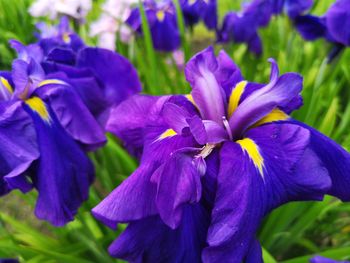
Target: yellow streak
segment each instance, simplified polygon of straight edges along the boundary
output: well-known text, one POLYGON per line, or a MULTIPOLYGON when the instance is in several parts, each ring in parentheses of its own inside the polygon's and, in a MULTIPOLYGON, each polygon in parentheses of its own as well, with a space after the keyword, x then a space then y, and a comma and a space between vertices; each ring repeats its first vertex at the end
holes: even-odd
POLYGON ((247 84, 247 81, 241 81, 234 87, 232 91, 229 99, 228 110, 228 117, 230 118, 235 110, 237 109, 240 99, 244 91, 247 84))
POLYGON ((163 22, 165 18, 165 12, 163 10, 159 10, 156 14, 157 19, 161 22, 163 22))
POLYGON ((46 79, 48 80, 41 81, 38 86, 39 87, 41 87, 45 85, 54 84, 66 85, 68 84, 63 81, 56 79, 46 79))
POLYGON ((289 117, 289 115, 288 115, 282 111, 276 108, 276 109, 273 110, 267 115, 254 124, 253 127, 255 127, 268 123, 272 122, 279 121, 287 120, 289 117))
POLYGON ((12 94, 13 93, 13 89, 9 82, 8 81, 8 80, 2 77, 0 77, 0 80, 2 84, 8 91, 9 92, 12 94))
POLYGON ((241 147, 249 156, 250 158, 253 162, 255 166, 259 171, 261 176, 263 177, 264 175, 263 171, 264 165, 264 160, 259 151, 259 148, 256 143, 252 140, 248 138, 244 138, 246 139, 238 140, 237 142, 241 147))
POLYGON ((176 131, 175 131, 172 129, 168 129, 160 135, 158 139, 159 140, 160 140, 170 137, 177 135, 176 131))
POLYGON ((71 39, 69 33, 64 33, 63 36, 63 41, 68 44, 70 43, 71 39))
POLYGON ((42 100, 38 97, 33 97, 29 99, 24 102, 34 111, 44 120, 48 122, 50 121, 50 116, 47 109, 45 104, 43 100, 42 100))

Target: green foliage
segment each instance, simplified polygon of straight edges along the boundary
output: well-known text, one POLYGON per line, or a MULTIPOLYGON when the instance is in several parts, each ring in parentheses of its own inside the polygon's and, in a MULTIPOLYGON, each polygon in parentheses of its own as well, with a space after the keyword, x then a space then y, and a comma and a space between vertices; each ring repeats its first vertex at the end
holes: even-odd
MULTIPOLYGON (((45 223, 39 222, 32 216, 36 193, 32 193, 25 195, 15 192, 0 200, 0 257, 18 257, 24 262, 119 262, 108 255, 107 248, 125 226, 120 225, 117 231, 113 231, 102 225, 93 218, 89 211, 128 176, 137 167, 137 163, 113 136, 108 136, 109 142, 104 148, 89 155, 96 167, 96 181, 91 190, 89 199, 80 210, 76 220, 63 228, 54 228, 45 223)), ((292 71, 300 73, 304 78, 304 107, 295 113, 293 117, 317 128, 350 150, 350 134, 348 133, 350 121, 350 68, 348 64, 350 57, 350 51, 346 50, 338 59, 330 64, 326 64, 326 58, 331 46, 322 40, 312 43, 305 42, 295 31, 287 16, 280 16, 274 18, 269 26, 260 30, 264 46, 263 57, 257 58, 250 54, 244 45, 230 44, 222 46, 215 45, 216 50, 223 48, 232 56, 241 69, 246 79, 257 82, 267 82, 269 75, 269 65, 266 60, 270 57, 276 58, 282 72, 292 71)), ((279 208, 267 217, 260 230, 259 237, 264 247, 264 257, 266 262, 300 263, 305 262, 313 255, 318 254, 336 259, 346 259, 350 254, 350 206, 328 196, 323 202, 292 203, 279 208)), ((190 90, 184 78, 183 69, 177 67, 171 55, 156 52, 153 47, 148 24, 141 4, 144 38, 137 39, 129 45, 117 42, 118 52, 129 58, 138 70, 141 79, 144 85, 144 92, 153 94, 186 93, 190 90)), ((14 56, 7 43, 8 39, 15 38, 27 43, 33 42, 34 21, 27 12, 30 0, 0 0, 0 19, 0 69, 10 69, 10 63, 14 56)), ((197 26, 192 33, 185 31, 182 17, 178 7, 178 0, 174 0, 177 7, 177 13, 185 57, 189 58, 197 51, 215 42, 213 34, 206 31, 203 26, 197 26)), ((239 1, 218 0, 221 18, 228 10, 239 10, 239 1)), ((332 0, 316 1, 313 11, 319 15, 325 12, 332 0)), ((80 28, 81 35, 87 40, 87 26, 80 28)), ((97 18, 99 11, 95 8, 89 20, 97 18)))

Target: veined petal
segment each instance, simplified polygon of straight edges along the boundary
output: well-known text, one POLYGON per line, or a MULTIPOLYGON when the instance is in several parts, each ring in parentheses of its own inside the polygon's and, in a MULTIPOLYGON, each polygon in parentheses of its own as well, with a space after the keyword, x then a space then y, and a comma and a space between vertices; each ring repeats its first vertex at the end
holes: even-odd
MULTIPOLYGON (((161 140, 154 141, 154 135, 149 133, 150 139, 146 138, 144 140, 146 141, 140 167, 119 186, 97 206, 92 211, 95 217, 111 228, 115 228, 118 223, 123 222, 127 222, 141 219, 153 215, 157 214, 156 201, 157 185, 151 182, 151 176, 159 167, 165 163, 172 153, 179 149, 193 146, 193 139, 189 138, 185 138, 177 135, 161 140)), ((156 133, 159 134, 159 128, 157 128, 156 133)))
POLYGON ((272 65, 271 82, 263 88, 258 89, 251 93, 251 95, 241 102, 237 109, 230 118, 229 122, 234 138, 240 137, 244 131, 244 130, 261 119, 277 107, 284 107, 288 105, 290 101, 298 95, 302 88, 302 79, 300 75, 293 73, 286 73, 277 79, 278 71, 277 66, 273 61, 272 65))
POLYGON ((91 69, 99 81, 104 84, 104 96, 111 105, 116 105, 130 96, 141 91, 141 84, 139 78, 135 69, 131 63, 127 59, 116 53, 105 49, 95 48, 83 48, 78 54, 77 63, 77 67, 91 69))
POLYGON ((0 155, 0 196, 12 189, 19 189, 24 192, 25 192, 31 189, 31 185, 25 178, 24 173, 29 167, 39 156, 38 148, 36 140, 35 130, 30 116, 23 110, 21 102, 0 103, 0 146, 1 150, 0 155))
POLYGON ((60 83, 55 81, 53 82, 46 82, 45 85, 38 89, 37 94, 46 101, 48 101, 52 109, 60 123, 73 138, 78 141, 87 146, 87 150, 92 150, 101 146, 106 142, 106 138, 101 127, 92 115, 71 86, 59 84, 60 83))
POLYGON ((170 158, 151 176, 151 181, 157 185, 156 205, 161 218, 164 222, 166 224, 173 229, 177 228, 181 222, 184 206, 188 204, 198 203, 200 199, 202 189, 200 179, 201 176, 199 172, 196 168, 193 161, 193 156, 181 152, 172 154, 170 158))
POLYGON ((187 63, 185 71, 187 81, 192 85, 192 96, 195 103, 199 109, 203 119, 212 120, 221 123, 222 121, 222 117, 225 116, 224 91, 217 80, 215 74, 218 69, 218 64, 212 46, 198 54, 187 63))
POLYGON ((350 154, 338 144, 319 132, 313 128, 302 123, 294 120, 290 122, 299 125, 310 131, 310 147, 321 160, 328 171, 332 181, 332 185, 328 193, 332 195, 337 197, 343 201, 350 201, 350 194, 349 190, 350 184, 350 174, 348 168, 350 164, 350 154))
POLYGON ((160 97, 144 95, 135 95, 123 102, 112 110, 110 116, 111 116, 107 123, 106 127, 107 131, 111 132, 121 138, 130 152, 140 158, 142 152, 145 136, 145 130, 147 126, 156 123, 165 102, 169 100, 169 96, 160 97))
POLYGON ((73 220, 76 213, 82 202, 88 198, 89 187, 93 180, 94 172, 93 165, 85 154, 76 143, 65 131, 61 126, 50 108, 42 102, 40 105, 44 105, 49 116, 50 122, 44 121, 36 109, 27 104, 26 110, 32 118, 36 130, 38 147, 40 152, 40 157, 37 162, 32 175, 31 175, 33 183, 39 194, 36 205, 35 213, 38 218, 46 220, 55 226, 63 226, 68 222, 73 220))
POLYGON ((166 262, 173 263, 182 262, 201 263, 201 251, 206 245, 205 239, 210 218, 210 212, 206 210, 204 205, 197 204, 185 207, 181 223, 177 229, 173 230, 164 224, 158 216, 149 217, 140 221, 131 222, 127 228, 109 248, 109 253, 114 257, 123 259, 132 262, 166 262))
POLYGON ((255 241, 255 234, 264 216, 273 209, 287 202, 297 200, 320 200, 328 190, 331 183, 326 170, 314 152, 309 147, 309 131, 297 125, 275 123, 277 124, 268 124, 251 130, 245 135, 259 145, 259 152, 264 161, 264 178, 262 178, 250 155, 246 153, 239 144, 231 142, 225 142, 220 151, 220 168, 218 179, 215 203, 212 214, 212 222, 208 232, 208 239, 209 247, 203 250, 203 262, 223 262, 228 258, 236 262, 253 258, 260 259, 256 249, 252 247, 255 241))

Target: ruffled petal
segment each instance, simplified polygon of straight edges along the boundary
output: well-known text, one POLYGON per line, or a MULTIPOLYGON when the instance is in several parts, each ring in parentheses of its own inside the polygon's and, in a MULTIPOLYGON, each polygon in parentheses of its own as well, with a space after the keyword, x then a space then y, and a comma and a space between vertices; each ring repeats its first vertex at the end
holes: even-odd
MULTIPOLYGON (((173 229, 176 229, 179 225, 182 219, 183 209, 186 204, 197 203, 200 199, 202 189, 200 179, 201 175, 195 166, 193 160, 193 156, 180 152, 178 153, 173 153, 169 159, 152 175, 151 181, 157 184, 157 190, 156 203, 158 211, 164 223, 173 229)), ((204 174, 205 170, 201 172, 204 174)))
POLYGON ((0 195, 6 194, 10 189, 19 189, 24 192, 25 192, 31 189, 31 184, 26 179, 24 174, 31 164, 39 157, 38 146, 37 146, 35 130, 30 116, 24 111, 20 102, 0 103, 0 146, 1 150, 0 155, 0 195))
POLYGON ((276 123, 266 125, 253 129, 246 134, 246 139, 251 140, 249 144, 242 141, 238 143, 225 142, 220 152, 220 165, 215 203, 212 214, 212 222, 208 232, 208 239, 209 247, 204 250, 203 255, 204 262, 224 262, 228 259, 240 262, 245 258, 259 258, 257 250, 251 247, 255 239, 256 232, 264 216, 273 209, 287 202, 298 200, 321 200, 329 188, 331 183, 327 171, 314 153, 309 148, 309 131, 297 125, 276 123), (258 160, 262 161, 262 169, 258 168, 257 164, 258 160))
POLYGON ((311 135, 310 138, 310 146, 311 148, 322 162, 328 171, 332 181, 332 185, 328 193, 332 195, 337 197, 343 201, 350 201, 350 174, 349 170, 350 164, 350 154, 338 144, 332 140, 311 127, 307 125, 297 121, 291 122, 299 125, 309 130, 311 135))
POLYGON ((37 141, 40 153, 40 157, 33 168, 32 179, 33 183, 39 194, 36 205, 35 213, 38 218, 49 221, 53 226, 63 226, 68 222, 73 220, 76 213, 81 204, 88 198, 89 187, 93 180, 94 173, 94 169, 92 164, 86 155, 73 139, 66 133, 59 123, 56 117, 49 107, 37 98, 35 102, 31 104, 27 102, 26 110, 31 116, 33 120, 37 136, 37 141))
POLYGON ((265 86, 252 92, 247 98, 240 103, 238 107, 233 113, 229 121, 230 126, 233 133, 233 138, 239 138, 245 130, 254 123, 255 123, 274 109, 278 107, 287 107, 294 98, 299 95, 302 89, 302 78, 300 75, 293 73, 286 73, 278 78, 278 68, 276 63, 272 60, 271 82, 265 86))
POLYGON ((222 117, 225 116, 225 108, 224 91, 216 78, 215 73, 218 69, 218 62, 215 56, 213 48, 210 47, 198 54, 187 63, 185 71, 186 78, 192 87, 192 96, 195 103, 199 109, 203 119, 212 120, 221 123, 222 121, 222 117))
POLYGON ((202 205, 198 204, 193 206, 189 206, 184 209, 181 225, 175 230, 173 230, 164 224, 158 216, 151 217, 138 221, 130 223, 127 228, 109 248, 110 254, 114 257, 123 259, 132 262, 167 262, 171 263, 182 262, 201 263, 201 251, 206 244, 205 239, 210 218, 210 214, 202 205))
POLYGON ((87 108, 83 103, 78 95, 70 85, 63 85, 49 84, 51 85, 46 85, 37 90, 37 93, 41 95, 39 96, 49 103, 60 123, 73 138, 85 145, 87 150, 94 150, 102 146, 107 141, 102 128, 87 108))

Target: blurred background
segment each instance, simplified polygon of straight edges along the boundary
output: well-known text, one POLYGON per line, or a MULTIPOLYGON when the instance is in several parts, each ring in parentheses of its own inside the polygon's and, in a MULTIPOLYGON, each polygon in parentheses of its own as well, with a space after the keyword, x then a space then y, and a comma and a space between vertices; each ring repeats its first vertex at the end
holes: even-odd
MULTIPOLYGON (((215 32, 209 32, 202 23, 183 33, 182 47, 187 58, 209 45, 214 45, 215 50, 225 49, 239 67, 247 80, 257 82, 268 82, 270 68, 267 59, 271 57, 275 58, 282 72, 299 72, 304 78, 304 107, 294 113, 293 117, 314 127, 335 140, 350 151, 350 51, 346 50, 328 65, 327 56, 332 48, 330 44, 321 39, 315 42, 307 42, 301 38, 286 15, 274 16, 269 26, 259 29, 263 44, 263 54, 259 58, 249 53, 245 44, 216 44, 215 32)), ((121 262, 110 257, 107 252, 107 248, 125 226, 120 225, 117 232, 111 230, 102 225, 91 216, 89 211, 130 174, 137 166, 136 160, 129 156, 116 138, 109 136, 109 142, 104 148, 90 155, 96 167, 96 182, 91 189, 90 198, 80 209, 76 220, 62 228, 54 228, 47 223, 38 221, 33 214, 36 192, 24 195, 16 191, 0 199, 0 258, 18 258, 24 262, 121 262)), ((265 262, 306 263, 311 256, 316 254, 339 259, 350 259, 350 204, 343 203, 328 196, 323 202, 308 202, 288 204, 275 211, 266 219, 259 232, 259 237, 263 244, 265 262)), ((189 91, 182 69, 175 64, 171 55, 157 52, 149 46, 146 38, 138 38, 127 44, 117 41, 115 50, 129 59, 137 68, 144 87, 144 92, 153 94, 168 93, 185 93, 189 91)), ((32 0, 0 0, 0 70, 9 70, 16 53, 9 47, 8 40, 15 39, 27 44, 35 41, 35 24, 40 20, 54 25, 58 20, 32 18, 28 11, 32 0)), ((84 24, 72 26, 88 45, 97 45, 97 39, 89 36, 90 25, 100 16, 103 0, 93 1, 93 7, 84 24)), ((227 11, 240 10, 242 2, 238 0, 218 0, 220 22, 227 11)), ((319 0, 314 3, 311 13, 322 15, 334 1, 330 0, 319 0)))

